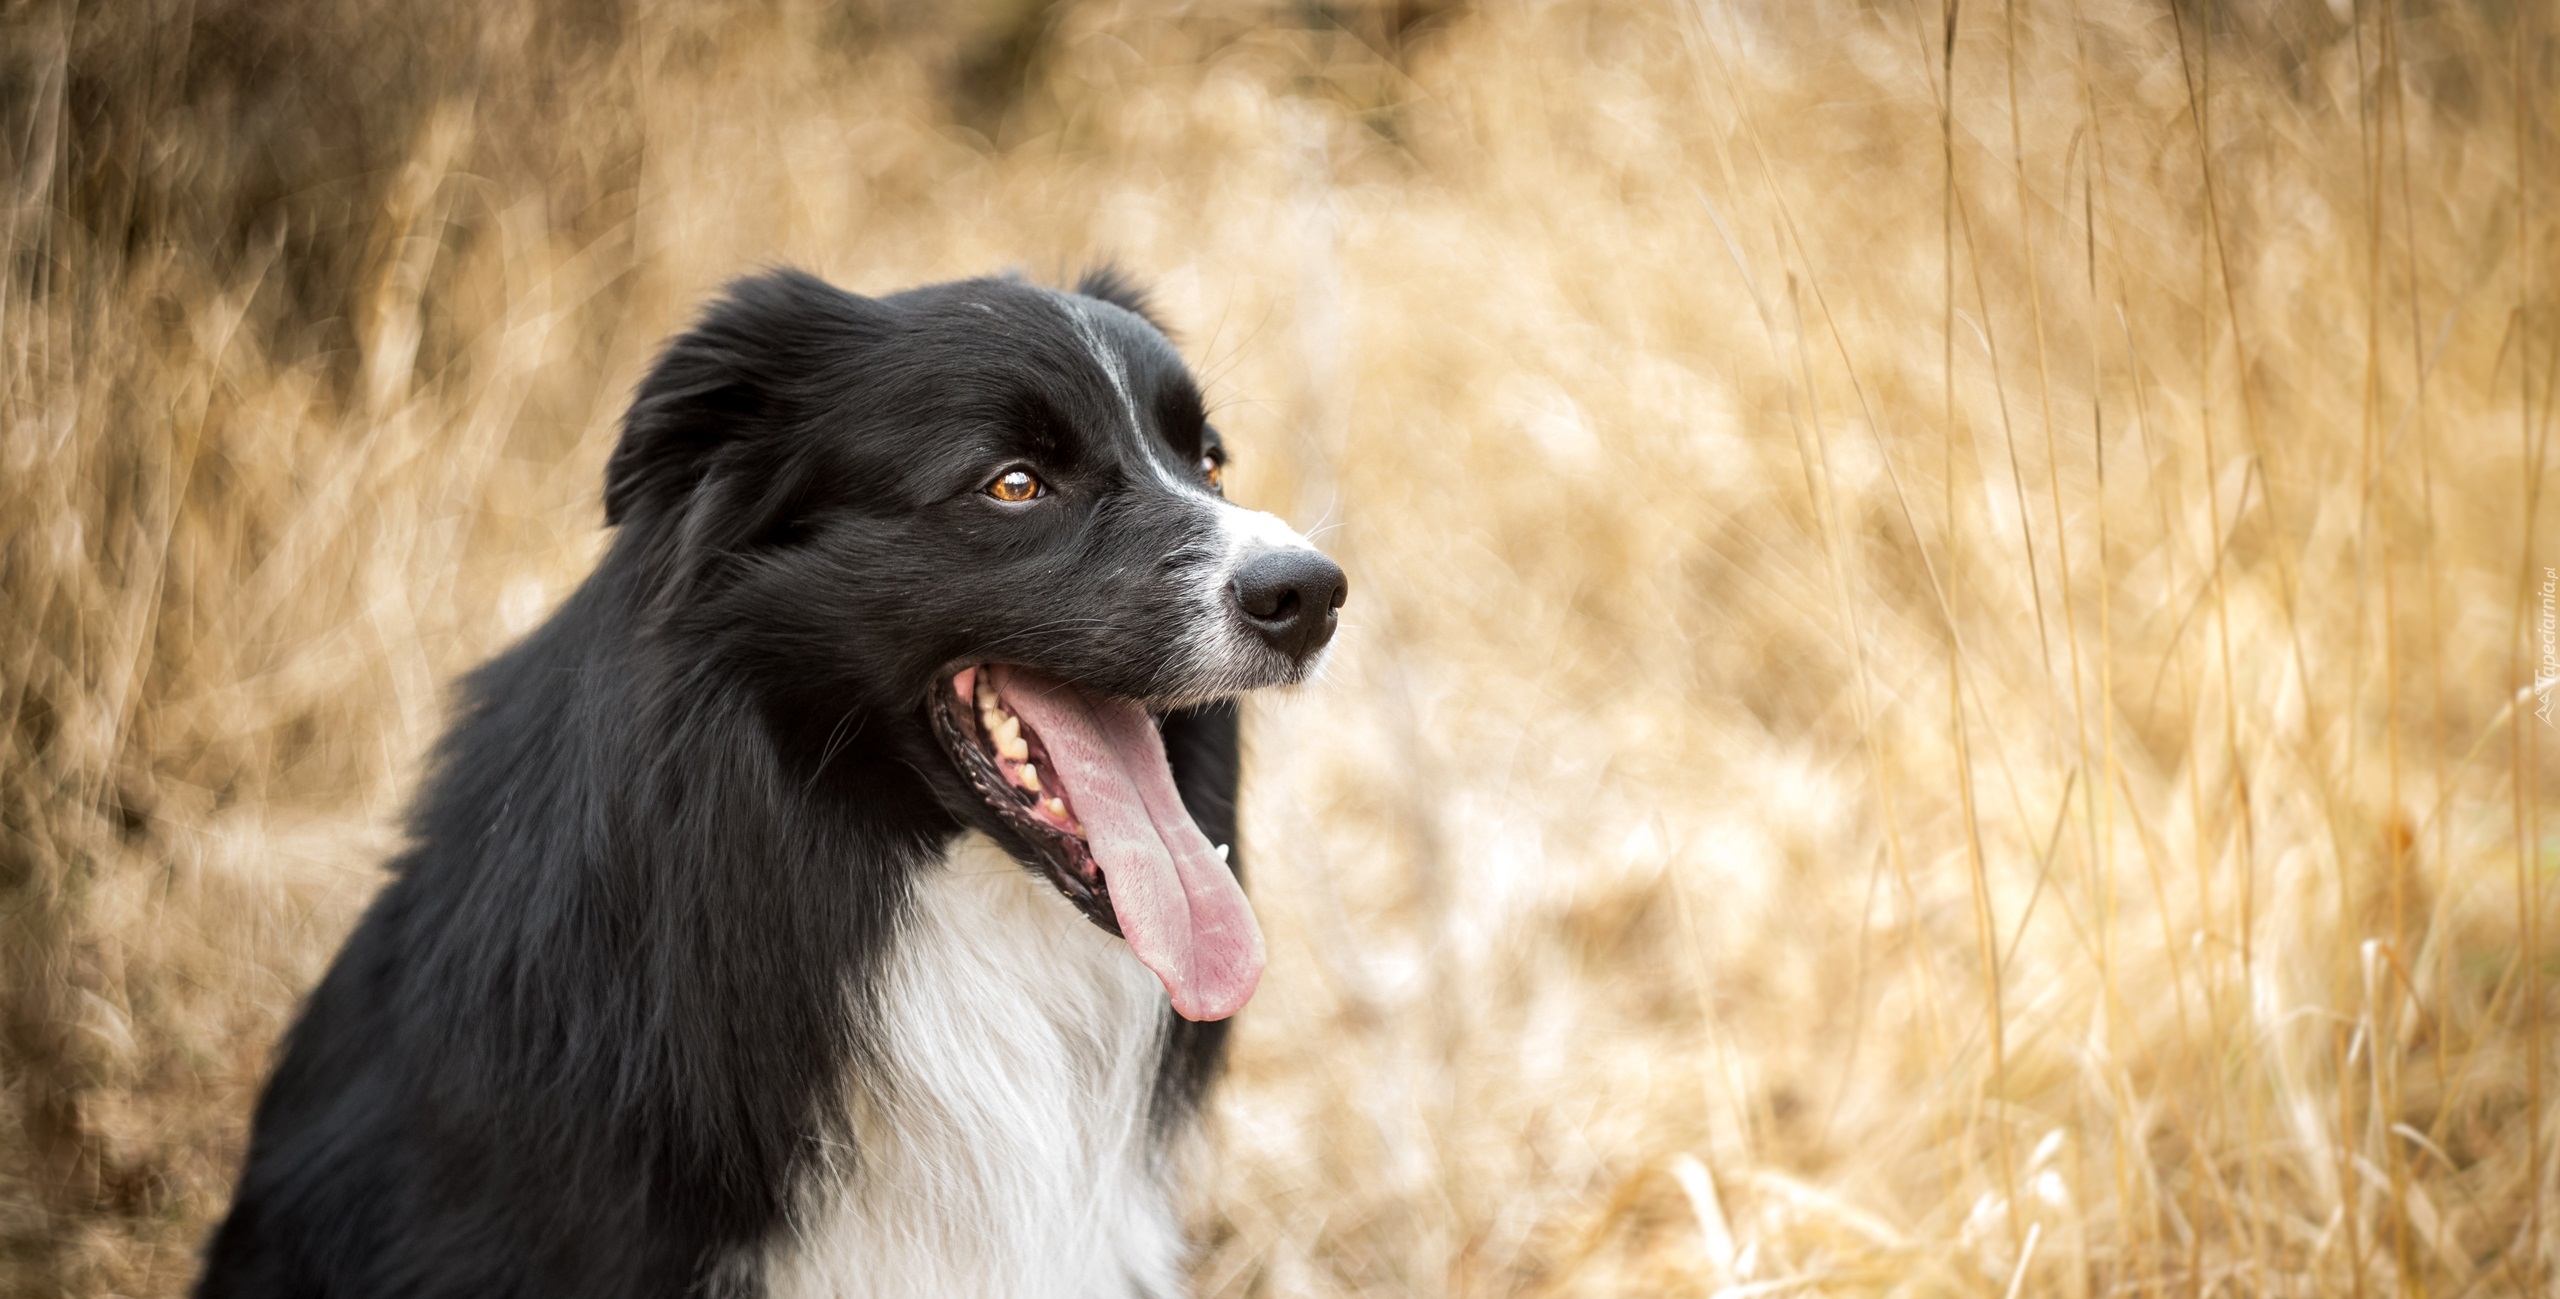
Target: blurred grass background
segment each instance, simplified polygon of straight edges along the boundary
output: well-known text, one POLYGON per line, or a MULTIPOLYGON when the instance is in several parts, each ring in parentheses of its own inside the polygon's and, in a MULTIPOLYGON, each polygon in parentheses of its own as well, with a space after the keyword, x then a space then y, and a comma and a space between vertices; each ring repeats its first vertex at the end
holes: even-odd
POLYGON ((1271 958, 1189 1199, 1208 1296, 2548 1294, 2560 1249, 2552 1039, 2560 783, 2534 693, 2546 565, 2560 565, 2548 441, 2560 371, 2560 16, 2503 0, 1502 3, 495 0, 8 0, 0 17, 0 1075, 0 1291, 174 1295, 223 1200, 271 1043, 371 891, 455 674, 543 618, 599 551, 598 478, 620 408, 655 345, 727 276, 792 261, 864 292, 1015 266, 1054 282, 1107 255, 1152 282, 1239 453, 1233 494, 1321 532, 1358 591, 1324 680, 1254 707, 1247 827, 1271 958))

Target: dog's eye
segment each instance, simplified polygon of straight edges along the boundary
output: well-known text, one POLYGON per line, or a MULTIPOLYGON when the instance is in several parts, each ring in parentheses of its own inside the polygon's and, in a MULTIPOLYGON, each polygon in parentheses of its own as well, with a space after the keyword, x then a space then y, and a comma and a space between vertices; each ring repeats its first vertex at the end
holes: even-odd
POLYGON ((1018 503, 1034 499, 1046 490, 1038 478, 1026 470, 1015 468, 1001 474, 984 488, 985 493, 1000 501, 1018 503))
POLYGON ((1223 463, 1216 457, 1204 455, 1197 464, 1207 483, 1213 490, 1222 492, 1223 463))

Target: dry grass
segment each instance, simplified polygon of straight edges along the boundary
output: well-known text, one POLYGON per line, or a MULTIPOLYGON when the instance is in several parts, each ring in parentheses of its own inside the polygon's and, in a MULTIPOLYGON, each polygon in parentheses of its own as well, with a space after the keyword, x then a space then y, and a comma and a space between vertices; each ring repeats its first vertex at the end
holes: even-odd
POLYGON ((0 952, 10 1124, 0 1124, 0 1291, 175 1294, 224 1192, 268 1045, 368 894, 453 675, 541 617, 597 553, 599 472, 620 404, 656 343, 723 277, 785 259, 870 291, 1017 264, 1044 277, 1114 254, 1155 282, 1241 453, 1236 494, 1317 527, 1356 578, 1345 634, 1323 682, 1257 708, 1248 825, 1273 967, 1244 1027, 1193 1202, 1208 1295, 2540 1294, 2560 1269, 2552 1068, 2555 734, 2533 716, 2543 565, 2560 564, 2547 445, 2560 353, 2560 22, 2530 3, 2187 7, 2091 0, 1936 6, 1486 3, 1466 10, 987 5, 983 13, 587 0, 554 10, 313 0, 171 18, 156 1, 98 14, 27 2, 1 10, 9 265, 0 286, 0 952))

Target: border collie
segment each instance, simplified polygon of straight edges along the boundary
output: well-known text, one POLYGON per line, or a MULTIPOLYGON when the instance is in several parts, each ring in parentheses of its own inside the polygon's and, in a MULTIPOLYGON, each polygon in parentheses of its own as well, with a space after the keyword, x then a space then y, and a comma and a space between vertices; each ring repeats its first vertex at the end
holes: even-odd
POLYGON ((263 1096, 231 1210, 210 1241, 200 1296, 1175 1296, 1186 1289, 1171 1165, 1265 959, 1236 870, 1237 693, 1302 680, 1330 638, 1347 585, 1341 570, 1280 521, 1222 499, 1223 450, 1195 384, 1131 283, 1107 269, 1067 293, 983 278, 866 300, 791 271, 742 280, 666 350, 640 386, 605 474, 609 553, 548 623, 472 675, 387 885, 304 1008, 263 1096))

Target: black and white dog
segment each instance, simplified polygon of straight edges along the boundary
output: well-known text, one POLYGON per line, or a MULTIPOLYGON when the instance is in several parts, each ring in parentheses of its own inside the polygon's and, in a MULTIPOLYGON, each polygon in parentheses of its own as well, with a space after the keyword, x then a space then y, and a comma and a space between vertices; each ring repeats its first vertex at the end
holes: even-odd
POLYGON ((235 1203, 210 1244, 203 1296, 1171 1296, 1186 1289, 1170 1155, 1221 1060, 1225 1023, 1256 990, 1264 945, 1234 872, 1238 692, 1302 680, 1331 635, 1347 585, 1341 570, 1278 520, 1221 498, 1222 447, 1186 369, 1128 282, 1106 271, 1068 293, 979 279, 866 300, 794 272, 743 280, 667 350, 641 386, 606 474, 609 554, 551 621, 476 673, 412 820, 413 845, 301 1014, 261 1102, 235 1203))

